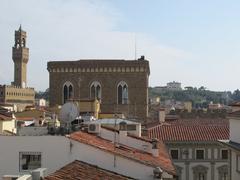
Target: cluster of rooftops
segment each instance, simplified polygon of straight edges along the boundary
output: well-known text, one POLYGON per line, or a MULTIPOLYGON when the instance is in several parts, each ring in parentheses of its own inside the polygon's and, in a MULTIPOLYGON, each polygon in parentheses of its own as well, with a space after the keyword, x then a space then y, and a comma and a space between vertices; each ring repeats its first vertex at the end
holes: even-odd
MULTIPOLYGON (((147 132, 147 136, 145 137, 137 136, 130 133, 125 134, 130 138, 149 143, 153 143, 152 139, 157 138, 158 140, 157 146, 159 155, 155 156, 151 153, 132 147, 122 144, 115 145, 111 140, 105 139, 98 135, 87 132, 82 130, 74 132, 65 137, 77 142, 85 144, 109 153, 119 156, 153 167, 159 167, 164 171, 170 173, 168 174, 176 175, 176 170, 165 146, 163 142, 170 141, 208 141, 229 140, 229 121, 226 119, 179 119, 177 120, 171 120, 156 124, 150 124, 146 126, 147 132)), ((77 160, 65 166, 47 177, 45 179, 61 179, 61 177, 69 177, 69 179, 73 179, 78 176, 87 177, 94 179, 95 176, 104 177, 110 177, 120 179, 130 179, 132 178, 106 170, 105 170, 100 167, 77 160)), ((136 122, 132 122, 127 120, 115 119, 101 119, 102 124, 113 124, 114 120, 118 124, 122 121, 126 123, 139 124, 136 122)), ((8 121, 12 119, 12 116, 8 113, 0 111, 0 121, 8 121)), ((108 126, 101 125, 101 128, 107 131, 111 131, 119 134, 120 131, 108 126)), ((236 111, 228 115, 231 117, 240 116, 240 111, 236 111)), ((18 118, 23 121, 25 117, 18 118)), ((46 110, 39 110, 40 112, 46 110)))

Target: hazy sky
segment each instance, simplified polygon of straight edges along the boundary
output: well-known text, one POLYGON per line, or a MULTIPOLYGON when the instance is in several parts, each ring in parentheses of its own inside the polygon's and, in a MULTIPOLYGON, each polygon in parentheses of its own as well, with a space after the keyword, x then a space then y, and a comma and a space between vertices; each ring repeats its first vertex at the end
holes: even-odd
POLYGON ((38 90, 45 90, 48 86, 49 81, 47 67, 47 62, 55 60, 72 60, 97 58, 102 59, 106 58, 129 59, 135 59, 135 38, 137 57, 144 55, 150 62, 151 73, 150 78, 150 86, 161 86, 172 80, 182 82, 183 86, 205 86, 211 90, 234 90, 240 87, 239 75, 240 63, 240 1, 236 0, 203 0, 199 1, 187 0, 85 0, 0 0, 0 84, 9 84, 13 79, 12 47, 14 43, 14 32, 22 23, 22 28, 28 32, 27 45, 30 49, 30 59, 28 65, 28 85, 34 87, 38 90))

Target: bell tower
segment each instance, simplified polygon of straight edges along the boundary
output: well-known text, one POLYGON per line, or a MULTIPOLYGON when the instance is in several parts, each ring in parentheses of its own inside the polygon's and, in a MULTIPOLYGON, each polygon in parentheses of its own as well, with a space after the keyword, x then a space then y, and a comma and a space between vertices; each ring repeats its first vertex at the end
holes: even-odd
POLYGON ((15 43, 13 47, 12 48, 12 57, 14 64, 14 80, 13 84, 16 86, 21 86, 19 87, 25 88, 27 85, 27 65, 29 58, 29 50, 26 46, 26 40, 27 36, 25 31, 22 30, 21 25, 17 31, 15 31, 15 43))

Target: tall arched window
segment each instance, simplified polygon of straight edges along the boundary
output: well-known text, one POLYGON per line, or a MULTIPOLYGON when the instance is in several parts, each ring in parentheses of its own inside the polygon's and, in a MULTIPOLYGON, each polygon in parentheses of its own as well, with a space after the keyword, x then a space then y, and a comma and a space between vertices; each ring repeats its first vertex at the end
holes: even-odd
POLYGON ((97 99, 97 100, 101 100, 101 85, 98 81, 94 81, 94 83, 93 81, 90 87, 90 98, 97 99))
POLYGON ((117 96, 118 94, 117 100, 118 104, 128 104, 128 87, 126 83, 127 82, 122 81, 118 84, 117 89, 117 96))
POLYGON ((64 83, 63 88, 63 103, 66 103, 66 101, 73 98, 74 96, 73 91, 74 93, 73 88, 73 86, 71 82, 68 81, 64 83))

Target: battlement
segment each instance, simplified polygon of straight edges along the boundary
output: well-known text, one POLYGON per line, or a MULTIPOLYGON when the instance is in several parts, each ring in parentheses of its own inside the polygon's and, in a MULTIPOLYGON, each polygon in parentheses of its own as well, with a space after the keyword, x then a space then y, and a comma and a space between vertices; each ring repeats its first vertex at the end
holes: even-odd
POLYGON ((6 87, 6 88, 19 89, 28 89, 33 90, 35 89, 31 87, 27 87, 23 88, 19 86, 11 85, 2 85, 6 87))
POLYGON ((49 72, 95 72, 93 73, 100 72, 144 72, 150 74, 149 61, 146 60, 141 58, 142 59, 134 60, 111 59, 107 60, 99 59, 100 60, 92 59, 88 59, 73 61, 52 61, 48 62, 48 68, 47 68, 49 72))

